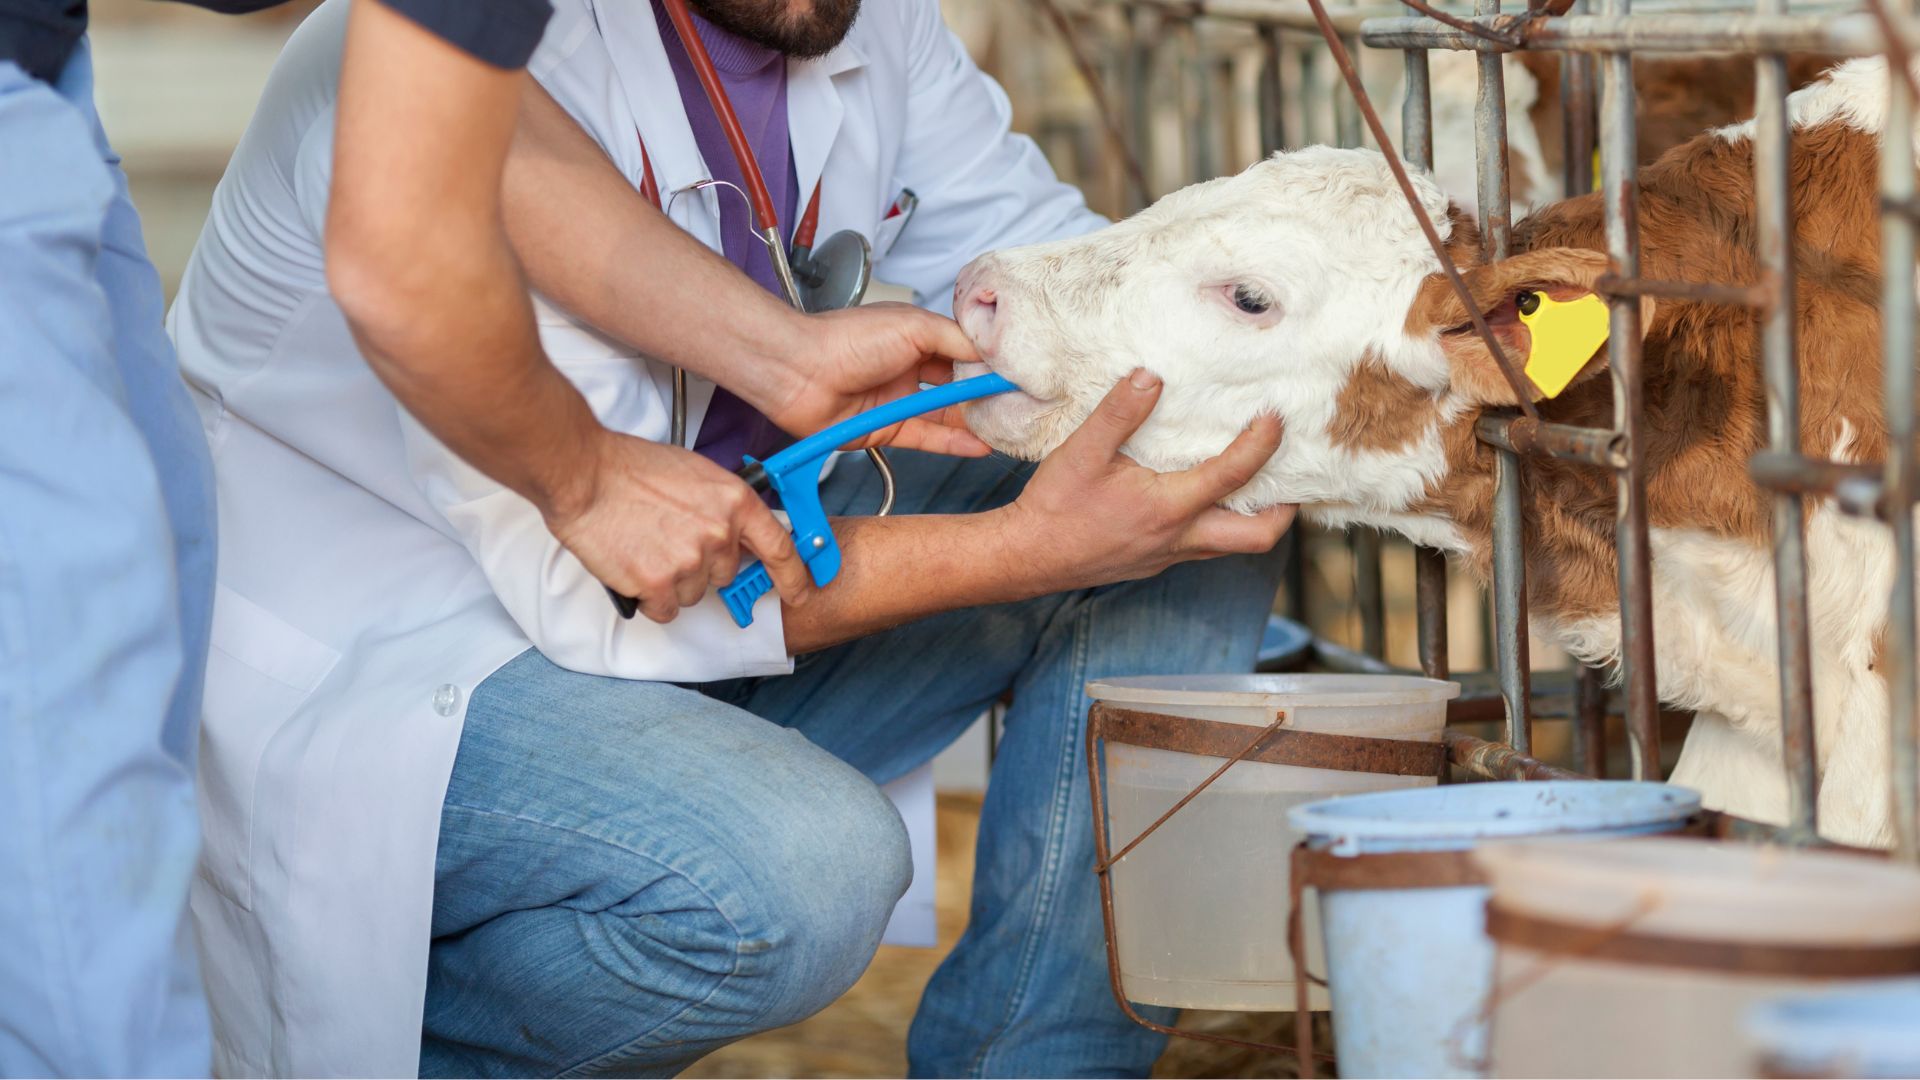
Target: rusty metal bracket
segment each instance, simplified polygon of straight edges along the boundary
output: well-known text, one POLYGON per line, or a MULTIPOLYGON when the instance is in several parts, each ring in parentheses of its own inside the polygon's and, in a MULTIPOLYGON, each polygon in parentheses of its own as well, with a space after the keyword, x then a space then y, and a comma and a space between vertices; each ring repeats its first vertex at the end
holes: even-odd
POLYGON ((1481 739, 1456 730, 1445 730, 1443 734, 1443 744, 1452 763, 1479 777, 1494 781, 1591 780, 1590 776, 1553 766, 1521 753, 1504 744, 1481 739))

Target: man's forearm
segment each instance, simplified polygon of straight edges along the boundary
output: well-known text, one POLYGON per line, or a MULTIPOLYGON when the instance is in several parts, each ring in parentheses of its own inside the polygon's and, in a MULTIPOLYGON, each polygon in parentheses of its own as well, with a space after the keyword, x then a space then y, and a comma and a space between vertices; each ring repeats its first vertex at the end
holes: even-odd
POLYGON ((575 511, 592 497, 597 441, 604 433, 584 399, 547 360, 539 345, 522 276, 508 245, 499 210, 499 182, 526 75, 493 68, 467 55, 382 4, 357 0, 351 12, 342 65, 326 252, 329 284, 372 368, 421 422, 463 459, 533 501, 549 517, 575 511))
POLYGON ((503 217, 516 252, 536 289, 586 322, 658 359, 690 370, 752 400, 778 399, 785 393, 789 354, 801 347, 804 318, 673 223, 641 197, 600 148, 543 89, 529 79, 503 181, 503 217))
POLYGON ((1011 525, 1011 508, 975 514, 835 519, 834 530, 843 552, 843 569, 830 587, 819 591, 800 607, 787 606, 783 612, 786 643, 791 656, 812 652, 920 618, 960 608, 1017 601, 1074 587, 1076 583, 1049 569, 1019 542, 1011 525))

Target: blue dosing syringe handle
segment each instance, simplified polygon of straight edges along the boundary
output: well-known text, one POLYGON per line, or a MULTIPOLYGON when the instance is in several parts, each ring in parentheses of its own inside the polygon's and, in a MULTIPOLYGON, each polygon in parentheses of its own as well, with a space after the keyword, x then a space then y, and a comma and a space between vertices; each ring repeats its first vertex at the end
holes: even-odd
MULTIPOLYGON (((750 459, 737 473, 758 492, 779 491, 788 513, 794 539, 817 587, 826 585, 836 577, 840 566, 839 551, 818 498, 820 474, 826 458, 841 446, 908 419, 949 406, 1019 389, 997 372, 924 389, 849 418, 805 438, 759 462, 750 459)), ((754 604, 773 587, 769 573, 757 559, 746 565, 720 593, 734 622, 743 629, 751 624, 754 604)), ((623 616, 630 618, 638 603, 607 590, 623 616)))

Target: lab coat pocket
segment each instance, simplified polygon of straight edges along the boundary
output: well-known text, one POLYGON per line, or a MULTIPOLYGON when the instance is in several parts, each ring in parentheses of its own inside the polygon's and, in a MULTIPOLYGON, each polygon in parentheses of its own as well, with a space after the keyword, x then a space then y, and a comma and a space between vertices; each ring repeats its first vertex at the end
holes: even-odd
POLYGON ((338 663, 340 654, 224 585, 217 588, 202 728, 199 790, 204 836, 201 873, 210 886, 244 909, 251 910, 253 886, 252 849, 260 768, 268 745, 338 663))
POLYGON ((872 259, 876 263, 885 258, 901 236, 908 219, 907 215, 896 215, 882 220, 875 229, 872 242, 872 259))

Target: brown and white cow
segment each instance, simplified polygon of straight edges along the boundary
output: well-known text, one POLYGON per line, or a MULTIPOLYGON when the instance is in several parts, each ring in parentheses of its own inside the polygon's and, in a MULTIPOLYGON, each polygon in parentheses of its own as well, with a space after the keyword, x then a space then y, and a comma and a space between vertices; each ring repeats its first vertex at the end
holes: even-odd
MULTIPOLYGON (((955 312, 988 361, 1025 391, 975 404, 968 423, 1001 451, 1032 459, 1057 446, 1116 380, 1143 363, 1165 378, 1163 397, 1126 452, 1157 470, 1183 469, 1219 451, 1259 412, 1277 413, 1286 423, 1284 444, 1255 480, 1227 501, 1241 511, 1292 501, 1324 524, 1368 523, 1444 549, 1482 577, 1490 564, 1492 457, 1472 435, 1477 416, 1515 403, 1377 152, 1318 147, 1276 156, 1239 174, 1179 190, 1134 217, 1090 236, 985 255, 961 277, 955 312)), ((1747 461, 1766 441, 1755 315, 1745 309, 1667 301, 1646 312, 1645 414, 1659 687, 1666 702, 1700 712, 1672 778, 1703 791, 1709 805, 1763 821, 1784 821, 1768 498, 1748 479, 1747 461)), ((1888 445, 1881 403, 1876 147, 1887 78, 1884 62, 1852 61, 1791 97, 1803 442, 1807 452, 1848 462, 1881 460, 1888 445)), ((1814 502, 1808 520, 1822 832, 1847 843, 1888 843, 1888 701, 1879 658, 1891 579, 1891 546, 1885 530, 1814 502)), ((1527 567, 1535 628, 1589 663, 1619 662, 1613 477, 1598 469, 1542 460, 1531 465, 1525 497, 1527 567)), ((1650 278, 1731 283, 1756 282, 1752 149, 1747 126, 1700 135, 1640 171, 1642 270, 1650 278)), ((1417 185, 1488 320, 1512 356, 1527 355, 1530 331, 1517 319, 1516 296, 1541 289, 1562 300, 1587 293, 1607 267, 1600 197, 1587 195, 1543 207, 1515 227, 1512 258, 1482 265, 1473 226, 1423 176, 1417 185)), ((1548 420, 1604 428, 1615 422, 1603 350, 1565 393, 1538 406, 1548 420)))

